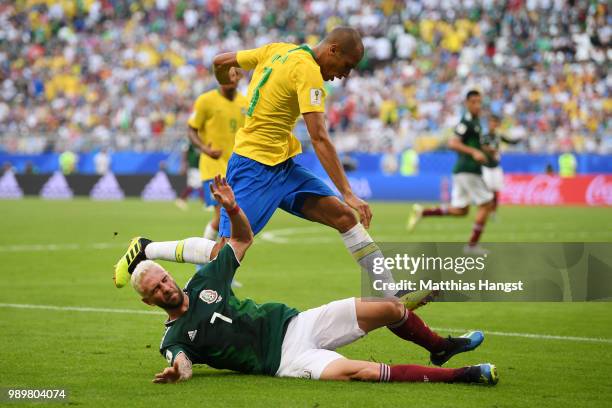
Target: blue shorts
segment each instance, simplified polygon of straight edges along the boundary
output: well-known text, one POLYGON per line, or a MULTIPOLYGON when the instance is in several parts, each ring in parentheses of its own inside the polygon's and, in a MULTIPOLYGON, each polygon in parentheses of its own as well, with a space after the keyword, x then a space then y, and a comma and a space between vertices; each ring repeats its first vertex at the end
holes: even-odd
MULTIPOLYGON (((301 211, 305 201, 310 196, 337 196, 330 187, 303 166, 296 163, 291 159, 274 166, 265 165, 256 161, 234 153, 229 160, 227 174, 227 179, 234 192, 237 203, 245 213, 255 234, 262 230, 272 216, 275 210, 279 208, 297 216, 305 218, 301 211)), ((230 220, 223 208, 220 219, 219 237, 230 237, 230 220)))
POLYGON ((210 190, 210 184, 212 183, 213 179, 208 179, 210 180, 204 180, 202 183, 204 201, 207 207, 208 206, 216 206, 219 204, 218 203, 214 198, 210 190))

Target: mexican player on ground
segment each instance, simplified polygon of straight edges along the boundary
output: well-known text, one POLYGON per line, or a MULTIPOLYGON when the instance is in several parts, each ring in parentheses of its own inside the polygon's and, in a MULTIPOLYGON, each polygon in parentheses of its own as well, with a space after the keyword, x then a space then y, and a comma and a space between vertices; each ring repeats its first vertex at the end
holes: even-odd
POLYGON ((454 134, 449 141, 448 146, 459 154, 453 170, 451 200, 450 207, 446 206, 424 209, 420 204, 415 204, 407 225, 408 230, 413 230, 422 217, 437 216, 467 216, 471 203, 478 207, 473 228, 468 244, 465 248, 465 253, 480 254, 486 252, 478 243, 493 205, 493 193, 487 188, 482 177, 482 164, 487 162, 487 157, 482 150, 482 130, 479 118, 482 104, 480 92, 471 89, 466 96, 466 111, 459 124, 455 127, 454 134))
POLYGON ((229 82, 199 96, 194 103, 193 110, 188 122, 188 135, 191 142, 200 150, 199 164, 200 176, 206 206, 214 206, 215 212, 213 218, 206 226, 204 232, 204 237, 213 240, 217 238, 219 227, 220 206, 210 194, 209 184, 217 174, 225 175, 234 144, 236 132, 243 126, 248 99, 237 90, 242 74, 241 70, 237 69, 231 72, 229 82))
MULTIPOLYGON (((227 179, 235 192, 237 202, 243 209, 256 235, 263 229, 278 207, 294 215, 332 227, 339 232, 345 245, 356 260, 372 279, 381 281, 385 297, 403 297, 406 293, 397 291, 390 270, 377 275, 373 273, 372 259, 383 255, 367 232, 372 216, 369 205, 353 193, 328 133, 325 118, 325 98, 324 81, 346 78, 364 55, 364 47, 357 31, 347 27, 334 28, 316 47, 284 43, 272 43, 256 49, 220 54, 214 58, 214 71, 220 84, 231 84, 231 71, 237 68, 253 71, 247 97, 249 101, 245 126, 237 131, 233 154, 228 163, 227 179), (301 114, 303 117, 315 151, 323 167, 341 195, 341 200, 329 186, 292 158, 302 152, 300 143, 291 132, 301 114), (359 214, 358 220, 353 210, 359 214)), ((227 212, 221 210, 220 236, 227 239, 230 235, 230 224, 227 212)))
POLYGON ((519 140, 510 139, 503 135, 498 133, 498 129, 501 123, 501 118, 492 114, 489 118, 489 129, 488 133, 484 135, 482 148, 486 155, 488 160, 483 164, 482 171, 483 179, 488 188, 492 191, 493 195, 492 211, 491 215, 495 214, 498 207, 499 193, 503 188, 504 182, 504 176, 502 168, 500 164, 500 146, 502 142, 513 145, 519 143, 519 140))
POLYGON ((302 312, 281 303, 257 304, 249 299, 240 300, 234 296, 230 283, 254 237, 246 215, 237 204, 232 190, 225 180, 217 177, 211 186, 213 197, 223 206, 229 220, 231 234, 227 243, 213 242, 200 237, 172 242, 155 242, 142 238, 135 239, 117 265, 131 270, 131 283, 146 304, 163 308, 169 314, 159 350, 171 365, 155 376, 154 382, 164 383, 191 379, 193 364, 206 364, 214 368, 232 370, 244 373, 329 380, 355 380, 385 382, 453 382, 495 384, 498 380, 496 368, 491 363, 457 368, 444 368, 413 365, 395 365, 346 359, 334 349, 352 343, 371 331, 386 327, 401 339, 413 342, 429 350, 432 364, 440 366, 456 354, 475 349, 485 340, 482 332, 476 331, 457 338, 444 338, 433 332, 416 314, 394 299, 369 302, 354 298, 344 299, 302 312), (201 263, 213 259, 197 271, 182 291, 167 271, 152 260, 155 258, 201 263))

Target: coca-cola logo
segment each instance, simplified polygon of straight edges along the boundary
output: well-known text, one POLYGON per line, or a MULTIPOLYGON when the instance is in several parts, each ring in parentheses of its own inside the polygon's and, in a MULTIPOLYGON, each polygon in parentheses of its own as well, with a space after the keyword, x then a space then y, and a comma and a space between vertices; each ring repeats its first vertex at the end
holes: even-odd
POLYGON ((612 205, 612 178, 609 182, 607 177, 603 175, 600 175, 593 178, 593 179, 589 184, 586 191, 585 198, 586 202, 590 205, 612 205))
POLYGON ((517 204, 529 204, 556 205, 562 203, 562 197, 560 189, 561 181, 558 177, 553 177, 544 175, 540 175, 526 180, 518 180, 508 176, 505 181, 505 185, 503 193, 507 201, 517 204))

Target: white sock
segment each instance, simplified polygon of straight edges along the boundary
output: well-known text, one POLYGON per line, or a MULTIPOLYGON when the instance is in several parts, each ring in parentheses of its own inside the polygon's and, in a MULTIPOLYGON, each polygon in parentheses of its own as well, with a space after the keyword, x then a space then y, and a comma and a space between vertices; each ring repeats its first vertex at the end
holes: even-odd
POLYGON ((206 226, 205 228, 203 237, 210 240, 215 241, 216 241, 218 234, 218 230, 214 229, 211 222, 209 222, 206 226))
MULTIPOLYGON (((344 244, 363 270, 367 271, 370 281, 379 280, 385 283, 395 283, 394 279, 390 271, 386 269, 381 274, 375 274, 373 264, 375 258, 383 257, 382 252, 370 236, 361 223, 359 223, 348 231, 341 234, 344 244)), ((394 297, 396 290, 383 290, 384 297, 394 297)))
POLYGON ((216 242, 208 239, 197 237, 192 237, 179 241, 152 242, 147 245, 145 249, 145 254, 147 259, 156 260, 164 260, 182 263, 204 264, 209 262, 211 252, 216 242))

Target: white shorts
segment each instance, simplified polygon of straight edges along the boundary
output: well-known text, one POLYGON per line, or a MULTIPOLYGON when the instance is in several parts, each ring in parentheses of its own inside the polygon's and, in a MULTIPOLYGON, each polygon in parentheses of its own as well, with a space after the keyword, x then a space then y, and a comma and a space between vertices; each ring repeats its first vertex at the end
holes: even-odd
POLYGON ((481 175, 470 173, 458 173, 452 175, 452 181, 451 206, 455 208, 461 208, 469 206, 470 204, 481 205, 493 200, 493 194, 486 186, 481 175))
POLYGON ((497 166, 492 168, 483 166, 482 169, 482 176, 485 183, 488 188, 492 191, 500 191, 503 189, 504 179, 504 175, 501 166, 497 166))
POLYGON ((187 185, 192 188, 194 189, 198 189, 202 187, 202 183, 199 169, 195 168, 189 168, 187 172, 187 185))
POLYGON ((276 376, 300 378, 319 379, 326 366, 336 360, 344 357, 333 350, 339 347, 352 343, 367 334, 358 325, 355 304, 355 297, 342 300, 335 301, 325 305, 299 313, 289 322, 282 346, 281 361, 276 376))

